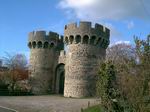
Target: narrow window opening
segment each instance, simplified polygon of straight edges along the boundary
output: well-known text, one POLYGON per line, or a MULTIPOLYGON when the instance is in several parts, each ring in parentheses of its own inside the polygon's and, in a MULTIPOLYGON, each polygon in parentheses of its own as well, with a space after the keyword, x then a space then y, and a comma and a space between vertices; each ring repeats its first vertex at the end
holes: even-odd
POLYGON ((83 44, 88 44, 89 38, 86 34, 83 38, 83 44))
POLYGON ((81 37, 82 36, 78 35, 76 37, 76 42, 77 44, 81 42, 81 37))

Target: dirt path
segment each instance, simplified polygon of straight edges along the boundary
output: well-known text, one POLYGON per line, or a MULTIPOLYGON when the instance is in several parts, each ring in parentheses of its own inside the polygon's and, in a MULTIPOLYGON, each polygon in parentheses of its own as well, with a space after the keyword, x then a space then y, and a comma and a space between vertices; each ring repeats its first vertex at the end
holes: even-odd
POLYGON ((17 110, 19 111, 17 112, 81 112, 81 108, 86 108, 88 106, 88 102, 90 102, 90 105, 94 105, 98 103, 98 101, 97 100, 93 98, 83 99, 65 98, 61 96, 57 96, 49 95, 51 96, 46 95, 48 96, 0 96, 0 106, 3 106, 17 110))

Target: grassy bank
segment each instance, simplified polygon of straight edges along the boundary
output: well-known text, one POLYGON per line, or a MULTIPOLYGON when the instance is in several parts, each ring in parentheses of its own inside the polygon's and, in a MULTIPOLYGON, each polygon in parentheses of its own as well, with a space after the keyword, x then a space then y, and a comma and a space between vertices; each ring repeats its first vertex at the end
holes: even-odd
POLYGON ((83 112, 102 112, 101 109, 100 105, 96 105, 94 106, 93 106, 83 110, 83 112))

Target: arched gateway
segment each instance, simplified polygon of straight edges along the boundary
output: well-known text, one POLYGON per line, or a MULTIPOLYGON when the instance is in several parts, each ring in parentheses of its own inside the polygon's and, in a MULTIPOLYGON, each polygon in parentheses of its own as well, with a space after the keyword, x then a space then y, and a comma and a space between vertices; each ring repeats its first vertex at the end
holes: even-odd
POLYGON ((65 73, 64 65, 65 64, 61 63, 58 65, 57 66, 55 70, 55 92, 59 94, 63 94, 64 92, 64 87, 65 73))

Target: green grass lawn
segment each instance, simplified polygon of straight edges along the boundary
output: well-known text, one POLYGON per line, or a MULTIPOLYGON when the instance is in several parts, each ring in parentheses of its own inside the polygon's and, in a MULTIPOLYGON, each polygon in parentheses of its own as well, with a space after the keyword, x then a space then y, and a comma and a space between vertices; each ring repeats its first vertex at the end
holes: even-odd
POLYGON ((83 112, 102 112, 101 109, 100 105, 94 105, 96 106, 92 106, 88 108, 83 110, 83 112))

